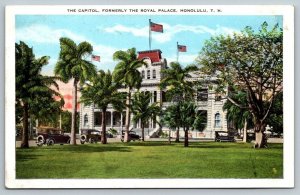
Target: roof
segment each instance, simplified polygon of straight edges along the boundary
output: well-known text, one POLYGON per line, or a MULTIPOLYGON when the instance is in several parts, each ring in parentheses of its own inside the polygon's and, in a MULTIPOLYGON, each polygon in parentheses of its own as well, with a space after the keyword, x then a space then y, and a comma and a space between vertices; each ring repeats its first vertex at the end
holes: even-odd
POLYGON ((160 62, 162 58, 161 56, 161 52, 162 54, 161 50, 157 49, 156 50, 152 50, 140 51, 138 53, 138 59, 142 60, 140 59, 150 58, 150 59, 152 63, 159 62, 160 62))

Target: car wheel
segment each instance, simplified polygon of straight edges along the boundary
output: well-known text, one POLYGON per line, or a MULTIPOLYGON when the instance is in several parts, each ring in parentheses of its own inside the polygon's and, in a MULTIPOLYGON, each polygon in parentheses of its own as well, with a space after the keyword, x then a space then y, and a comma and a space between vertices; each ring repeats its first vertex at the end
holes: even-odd
POLYGON ((94 141, 95 143, 94 138, 90 138, 89 141, 89 143, 94 143, 94 141))
POLYGON ((42 146, 44 143, 44 137, 40 135, 40 136, 37 137, 37 146, 42 146))
POLYGON ((82 135, 80 138, 81 145, 82 143, 83 145, 86 141, 86 135, 82 135))
POLYGON ((53 139, 47 139, 46 143, 47 141, 47 146, 53 146, 55 142, 54 141, 53 139))

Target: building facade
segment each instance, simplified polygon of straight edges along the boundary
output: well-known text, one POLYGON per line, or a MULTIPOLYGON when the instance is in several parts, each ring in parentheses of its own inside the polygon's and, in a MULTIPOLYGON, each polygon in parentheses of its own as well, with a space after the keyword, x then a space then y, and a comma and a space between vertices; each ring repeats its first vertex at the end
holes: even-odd
MULTIPOLYGON (((204 86, 199 90, 197 92, 196 98, 198 113, 202 115, 206 118, 206 126, 203 131, 196 130, 190 131, 189 136, 193 138, 215 138, 215 131, 227 131, 227 126, 226 111, 223 111, 223 106, 226 100, 214 92, 214 86, 212 83, 212 87, 204 86)), ((162 52, 159 50, 151 50, 147 51, 138 52, 138 59, 141 59, 148 64, 138 69, 143 79, 141 87, 139 90, 143 92, 152 94, 152 98, 151 102, 159 102, 163 109, 173 103, 166 101, 165 92, 159 88, 159 84, 163 77, 162 70, 167 68, 167 60, 162 57, 162 52)), ((81 104, 80 111, 80 129, 85 129, 87 128, 101 130, 101 110, 94 105, 88 106, 81 104)), ((107 109, 106 116, 106 124, 107 130, 111 128, 115 129, 120 132, 125 128, 125 111, 122 113, 115 111, 111 106, 107 109)), ((156 135, 161 129, 163 132, 170 130, 166 127, 161 127, 152 120, 149 120, 145 128, 145 136, 152 137, 156 135)), ((191 74, 191 81, 206 79, 206 77, 196 72, 191 74)), ((140 123, 134 124, 132 121, 130 128, 139 133, 141 129, 140 123)), ((175 137, 175 132, 172 132, 170 136, 175 137)), ((183 131, 181 131, 179 136, 183 136, 183 131)), ((132 91, 133 94, 136 91, 132 91)), ((125 89, 120 89, 121 91, 125 89)))

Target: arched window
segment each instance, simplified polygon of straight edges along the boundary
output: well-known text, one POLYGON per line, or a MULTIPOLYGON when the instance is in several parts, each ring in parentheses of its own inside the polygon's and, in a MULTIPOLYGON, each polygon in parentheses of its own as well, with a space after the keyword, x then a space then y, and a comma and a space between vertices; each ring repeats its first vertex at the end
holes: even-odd
POLYGON ((88 124, 88 115, 86 113, 84 116, 84 126, 87 126, 88 124))
POLYGON ((221 117, 220 113, 216 113, 215 116, 215 127, 221 127, 221 117))

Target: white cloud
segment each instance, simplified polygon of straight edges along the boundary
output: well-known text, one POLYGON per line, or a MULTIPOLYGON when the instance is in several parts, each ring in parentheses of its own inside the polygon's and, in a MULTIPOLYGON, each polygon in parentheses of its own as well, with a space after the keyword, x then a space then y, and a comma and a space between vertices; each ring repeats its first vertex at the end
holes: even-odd
POLYGON ((97 62, 93 64, 97 65, 98 69, 108 70, 108 69, 112 71, 115 66, 115 64, 118 62, 114 61, 113 60, 113 53, 119 50, 126 50, 124 49, 120 49, 112 47, 99 44, 92 44, 93 46, 94 51, 92 52, 96 55, 99 55, 101 59, 99 64, 99 62, 97 62))
MULTIPOLYGON (((183 25, 179 24, 174 26, 170 26, 170 25, 165 23, 161 23, 164 27, 164 33, 152 33, 152 39, 153 39, 161 43, 167 42, 171 40, 177 33, 186 32, 191 32, 197 34, 202 34, 207 33, 211 35, 226 34, 231 35, 235 32, 238 34, 239 30, 227 27, 222 26, 218 26, 214 29, 206 26, 201 25, 195 26, 183 25)), ((148 26, 142 27, 144 28, 129 27, 122 25, 119 24, 112 27, 106 28, 103 30, 108 33, 130 33, 135 36, 138 37, 148 37, 149 35, 149 30, 148 26)))
POLYGON ((53 29, 46 25, 35 24, 30 26, 17 29, 16 32, 16 36, 17 40, 28 41, 36 42, 41 43, 58 43, 60 37, 68 37, 72 39, 77 42, 78 41, 83 41, 85 40, 84 36, 78 35, 68 30, 64 29, 53 29))
MULTIPOLYGON (((98 44, 90 40, 84 36, 74 33, 66 29, 57 29, 51 28, 46 25, 32 25, 27 27, 21 28, 16 30, 16 36, 17 40, 28 41, 38 43, 55 44, 59 44, 59 37, 68 37, 78 43, 84 41, 90 42, 93 47, 93 54, 100 55, 101 59, 100 63, 92 61, 99 68, 106 70, 112 70, 116 62, 113 61, 112 57, 114 52, 118 50, 122 50, 122 49, 104 45, 98 44)), ((53 73, 53 69, 57 61, 56 56, 50 56, 49 64, 43 68, 43 74, 52 75, 53 73)))

